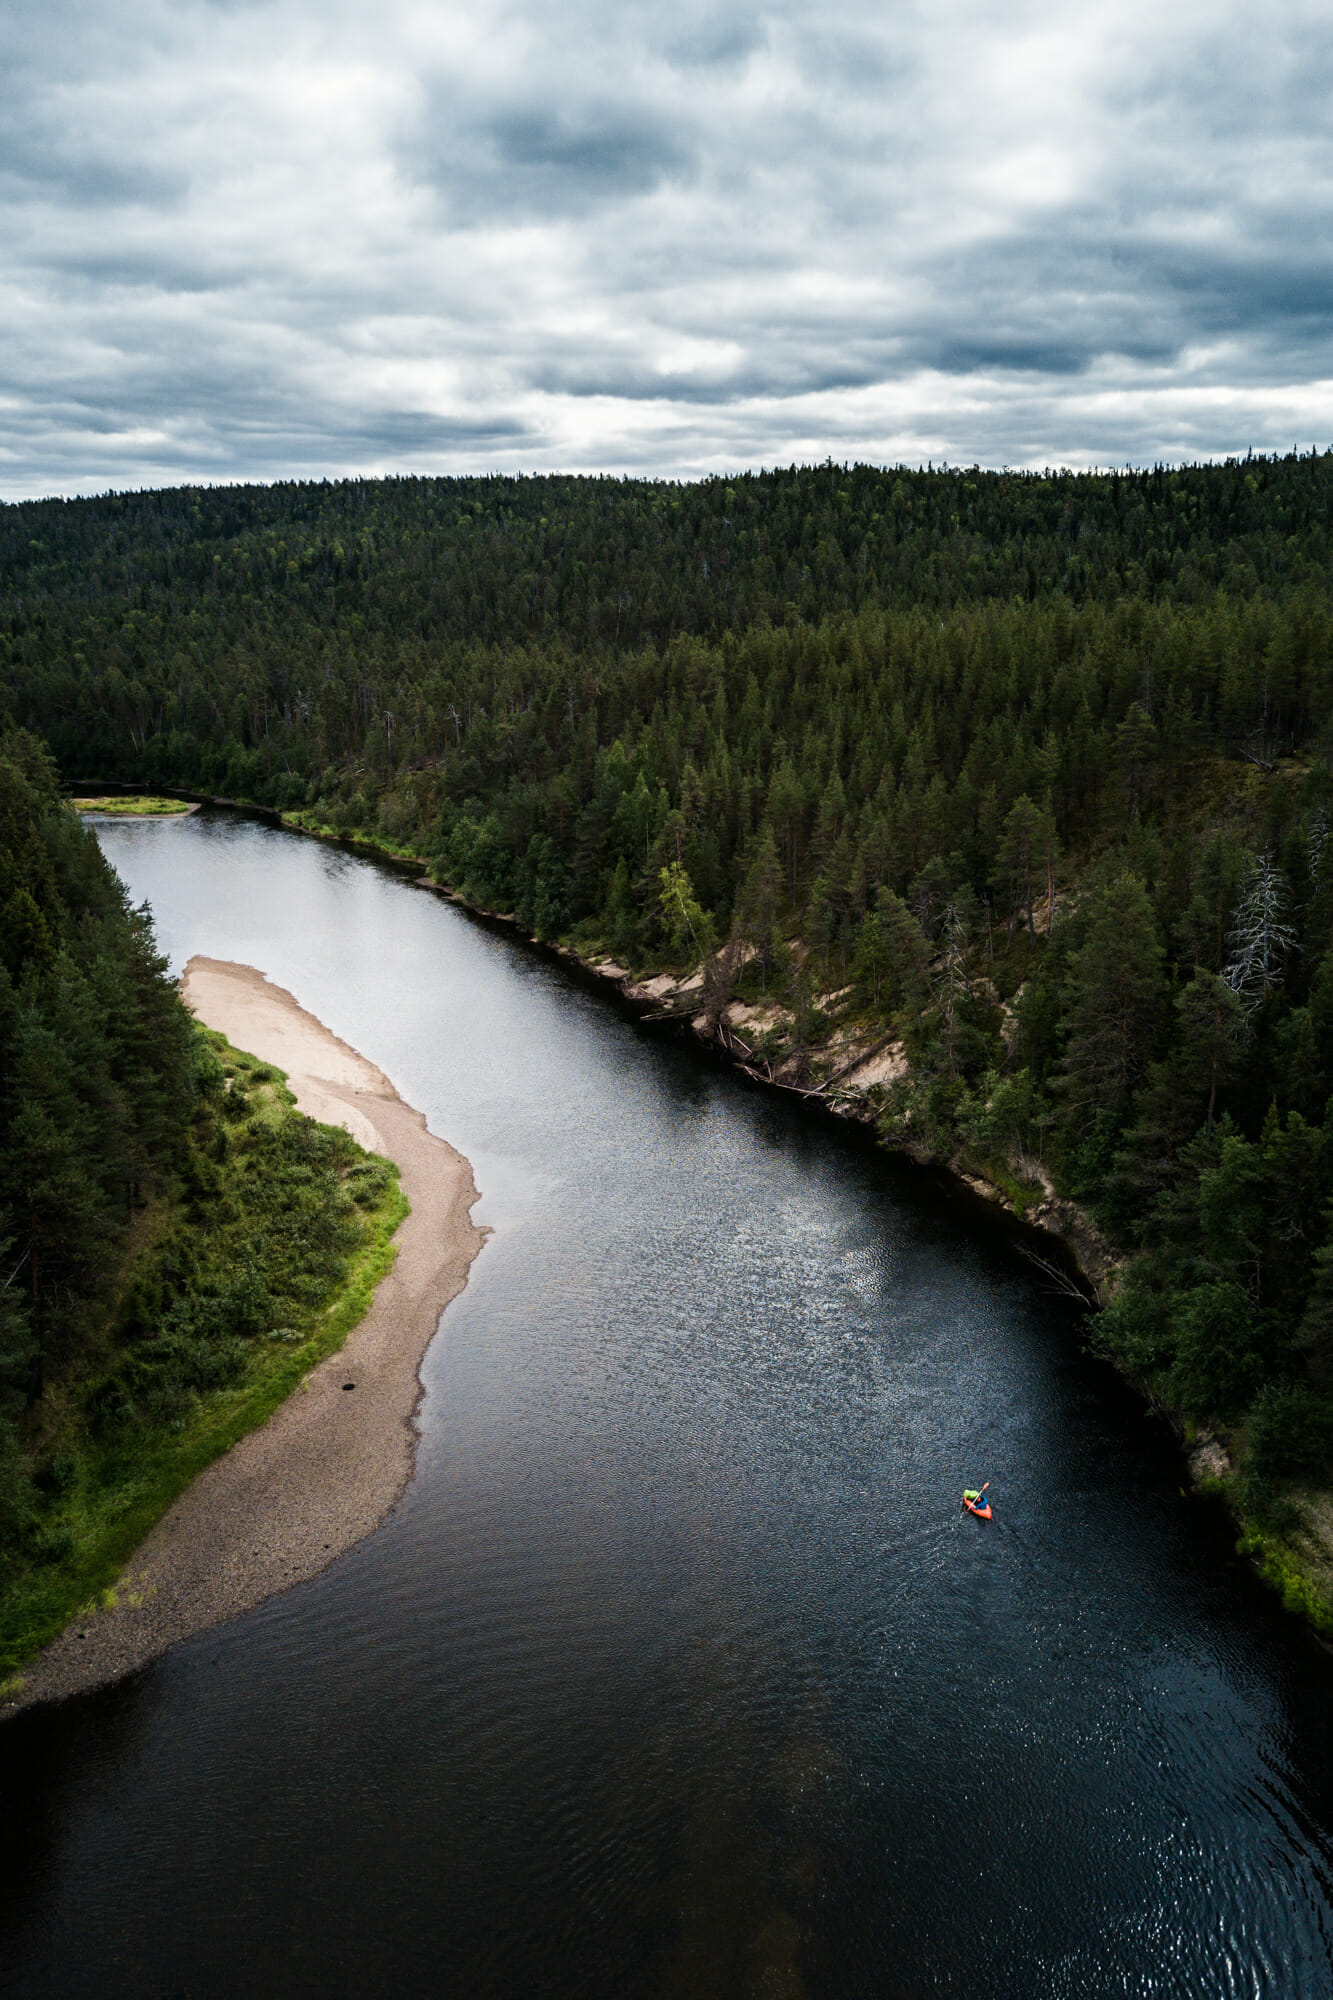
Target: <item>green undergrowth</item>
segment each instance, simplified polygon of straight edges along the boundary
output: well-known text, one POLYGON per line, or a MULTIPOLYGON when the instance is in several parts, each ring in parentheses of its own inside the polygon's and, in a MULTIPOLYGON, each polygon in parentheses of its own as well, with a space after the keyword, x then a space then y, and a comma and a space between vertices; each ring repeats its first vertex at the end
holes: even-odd
POLYGON ((1006 1164, 991 1156, 966 1152, 960 1157, 959 1164, 963 1171, 978 1176, 997 1189, 1018 1221, 1025 1221, 1031 1207, 1042 1199, 1044 1192, 1040 1184, 1023 1180, 1006 1164))
POLYGON ((395 1254, 392 1238, 408 1209, 394 1165, 362 1150, 343 1129, 320 1125, 300 1114, 281 1074, 201 1029, 201 1090, 182 1175, 170 1194, 141 1215, 114 1303, 78 1375, 48 1380, 4 1474, 5 1533, 0 1541, 0 1683, 83 1609, 113 1603, 127 1559, 172 1501, 205 1467, 268 1417, 322 1358, 337 1350, 364 1315, 395 1254))
MULTIPOLYGON (((1192 1469, 1192 1489, 1197 1498, 1224 1505, 1239 1532, 1235 1546, 1237 1555, 1251 1564, 1261 1581, 1281 1599, 1284 1610, 1307 1623, 1325 1641, 1333 1637, 1333 1491, 1314 1478, 1293 1476, 1292 1460, 1274 1462, 1273 1442, 1261 1419, 1256 1426, 1224 1426, 1211 1436, 1223 1446, 1223 1471, 1192 1469)), ((1201 1438, 1199 1427, 1175 1413, 1184 1446, 1189 1451, 1201 1438)), ((1173 1414, 1158 1398, 1170 1385, 1160 1381, 1138 1384, 1169 1417, 1173 1414)), ((1292 1432, 1286 1427, 1274 1434, 1288 1444, 1292 1432)))
POLYGON ((419 848, 395 839, 380 831, 368 834, 354 827, 335 825, 315 811, 298 809, 283 812, 280 816, 283 824, 293 829, 325 840, 342 842, 364 850, 368 854, 385 854, 397 860, 419 863, 424 870, 430 866, 430 856, 422 853, 419 848))
POLYGON ((1303 1619, 1322 1637, 1333 1635, 1333 1607, 1328 1599, 1327 1581, 1311 1573, 1311 1565, 1279 1535, 1266 1533, 1248 1524, 1237 1543, 1237 1553, 1251 1561, 1262 1581, 1279 1595, 1286 1610, 1303 1619))

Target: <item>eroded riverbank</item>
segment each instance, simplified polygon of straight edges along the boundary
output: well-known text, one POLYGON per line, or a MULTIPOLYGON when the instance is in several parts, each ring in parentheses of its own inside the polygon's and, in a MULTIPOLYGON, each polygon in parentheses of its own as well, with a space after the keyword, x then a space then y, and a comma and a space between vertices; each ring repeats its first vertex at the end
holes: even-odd
POLYGON ((1057 1190, 1037 1161, 1026 1163, 1038 1187, 1022 1199, 978 1164, 936 1153, 905 1135, 890 1139, 880 1128, 879 1087, 909 1071, 903 1042, 863 1027, 839 1034, 814 1054, 815 1072, 807 1076, 800 1062, 771 1063, 758 1058, 744 1035, 773 1026, 788 1011, 776 1004, 764 1010, 732 999, 720 1008, 706 1003, 704 967, 685 973, 634 973, 600 949, 580 949, 568 941, 541 945, 512 916, 479 905, 457 888, 436 879, 429 856, 408 846, 385 844, 358 834, 338 834, 301 812, 272 813, 253 808, 290 831, 399 870, 422 870, 411 878, 416 885, 554 955, 624 1002, 641 1020, 671 1024, 763 1088, 797 1097, 839 1119, 873 1130, 878 1145, 940 1175, 973 1196, 989 1211, 1003 1213, 1030 1244, 1045 1243, 1055 1261, 1046 1270, 1100 1308, 1112 1298, 1124 1258, 1085 1211, 1057 1190))
MULTIPOLYGON (((686 973, 637 974, 600 950, 579 949, 569 941, 535 947, 550 952, 644 1019, 681 1034, 758 1085, 874 1134, 876 1145, 939 1177, 975 1205, 978 1216, 1001 1217, 1021 1253, 1040 1271, 1046 1284, 1097 1311, 1113 1299, 1126 1258, 1086 1211, 1058 1192, 1039 1160, 1023 1162, 1031 1186, 1019 1198, 1012 1173, 1003 1181, 977 1162, 938 1154, 903 1133, 891 1138, 881 1129, 881 1087, 908 1072, 904 1043, 858 1023, 836 1034, 808 1070, 800 1060, 769 1062, 758 1054, 754 1039, 782 1017, 782 1008, 751 1006, 733 998, 720 1007, 709 1000, 703 966, 686 973)), ((1196 1432, 1179 1410, 1163 1402, 1151 1383, 1121 1369, 1122 1379, 1170 1428, 1179 1449, 1181 1470, 1193 1491, 1222 1499, 1240 1536, 1240 1551, 1289 1610, 1324 1635, 1333 1629, 1333 1506, 1327 1493, 1305 1493, 1303 1527, 1282 1539, 1260 1530, 1245 1503, 1244 1486, 1226 1443, 1205 1428, 1196 1432)), ((400 868, 420 867, 413 884, 533 943, 513 918, 485 908, 427 872, 428 857, 403 847, 385 847, 359 836, 338 836, 297 813, 279 817, 289 830, 400 868)))

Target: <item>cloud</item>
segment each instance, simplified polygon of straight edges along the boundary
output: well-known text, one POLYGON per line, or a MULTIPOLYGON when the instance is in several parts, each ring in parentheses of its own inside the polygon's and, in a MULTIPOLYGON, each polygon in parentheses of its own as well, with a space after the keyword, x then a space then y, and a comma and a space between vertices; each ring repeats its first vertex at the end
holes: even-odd
POLYGON ((680 475, 813 457, 1083 465, 1330 441, 1333 26, 1306 0, 1281 0, 1263 16, 1214 3, 933 0, 931 7, 658 4, 580 0, 560 13, 525 0, 384 0, 373 10, 335 0, 54 0, 0 25, 0 491, 8 496, 176 481, 403 470, 576 469, 680 475))
POLYGON ((407 182, 425 187, 440 198, 434 226, 447 229, 450 218, 468 227, 529 221, 587 223, 597 209, 619 206, 690 170, 690 153, 668 121, 632 117, 614 103, 592 101, 568 106, 531 100, 474 109, 449 86, 433 89, 422 111, 396 145, 397 166, 407 182))

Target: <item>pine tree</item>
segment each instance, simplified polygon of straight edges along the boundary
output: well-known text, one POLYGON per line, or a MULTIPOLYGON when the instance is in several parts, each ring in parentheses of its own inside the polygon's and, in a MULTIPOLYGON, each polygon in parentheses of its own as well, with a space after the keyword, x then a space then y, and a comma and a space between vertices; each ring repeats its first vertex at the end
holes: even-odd
POLYGON ((708 956, 714 948, 715 938, 711 913, 703 910, 696 898, 689 875, 681 863, 673 861, 659 871, 660 890, 659 901, 664 925, 673 951, 678 957, 689 951, 693 963, 708 956))
POLYGON ((785 857, 787 869, 788 893, 794 898, 796 893, 797 866, 804 811, 804 795, 794 767, 788 759, 775 774, 769 790, 766 818, 778 845, 785 857))
POLYGON ((1137 818, 1147 805, 1152 775, 1157 767, 1159 746, 1157 731, 1149 714, 1136 700, 1131 706, 1115 734, 1113 759, 1127 819, 1137 818))
POLYGON ((1177 997, 1175 1007, 1179 1023, 1179 1065, 1186 1089, 1197 1103, 1206 1093, 1205 1130, 1212 1133, 1218 1090, 1232 1080, 1240 1065, 1248 1036, 1241 1003, 1227 981, 1201 968, 1177 997))
POLYGON ((1070 962, 1066 1007, 1065 1048, 1060 1081, 1072 1113, 1099 1106, 1122 1118, 1151 1053, 1154 1024, 1163 994, 1163 950, 1146 890, 1135 876, 1123 875, 1098 894, 1088 915, 1086 941, 1070 962))
POLYGON ((1044 861, 1047 845, 1047 816, 1025 794, 1017 800, 1005 819, 995 860, 993 880, 1010 916, 1022 914, 1030 935, 1035 935, 1033 910, 1037 883, 1044 873, 1044 861))
POLYGON ((764 992, 780 956, 780 941, 777 924, 781 881, 781 864, 771 824, 765 820, 757 837, 754 854, 736 905, 733 922, 735 931, 745 946, 753 951, 758 959, 764 992))
POLYGON ((918 1019, 931 1000, 930 947, 920 925, 903 900, 890 890, 881 890, 877 902, 877 912, 882 928, 895 997, 905 1006, 914 1018, 918 1019))

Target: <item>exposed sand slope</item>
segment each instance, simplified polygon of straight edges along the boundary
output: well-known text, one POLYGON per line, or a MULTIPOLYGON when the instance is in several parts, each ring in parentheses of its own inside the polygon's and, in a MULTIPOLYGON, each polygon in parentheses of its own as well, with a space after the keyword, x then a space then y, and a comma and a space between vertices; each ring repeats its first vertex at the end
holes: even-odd
POLYGON ((397 1258, 365 1317, 339 1353, 325 1360, 263 1427, 242 1439, 198 1478, 154 1528, 125 1568, 123 1597, 143 1600, 79 1619, 25 1670, 19 1703, 57 1697, 119 1677, 186 1637, 242 1612, 321 1569, 375 1528, 402 1494, 413 1465, 419 1366, 446 1304, 460 1292, 485 1235, 469 1219, 477 1194, 468 1160, 426 1129, 424 1116, 404 1104, 383 1074, 253 968, 195 957, 186 968, 181 990, 196 1015, 239 1047, 285 1070, 301 1109, 322 1122, 343 1124, 361 1144, 396 1161, 412 1211, 397 1234, 397 1258))

